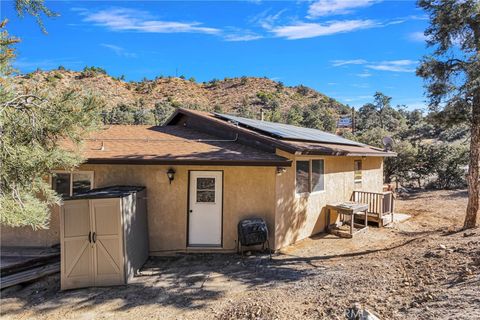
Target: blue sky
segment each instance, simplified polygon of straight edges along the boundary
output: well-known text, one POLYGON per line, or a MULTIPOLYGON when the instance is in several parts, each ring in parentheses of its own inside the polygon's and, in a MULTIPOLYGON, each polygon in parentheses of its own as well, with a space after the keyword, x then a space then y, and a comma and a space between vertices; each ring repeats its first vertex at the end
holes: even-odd
POLYGON ((304 84, 349 105, 358 107, 371 100, 376 90, 393 97, 393 104, 404 104, 412 108, 424 108, 423 81, 414 75, 419 58, 428 53, 423 33, 428 23, 427 16, 411 1, 350 0, 284 1, 231 1, 189 2, 169 1, 46 1, 47 6, 61 15, 55 19, 44 19, 48 34, 44 35, 31 17, 17 18, 12 2, 1 0, 1 18, 9 18, 8 32, 21 38, 22 42, 18 46, 18 58, 14 65, 23 72, 34 71, 37 67, 46 70, 62 65, 78 71, 86 65, 101 66, 114 76, 125 75, 128 80, 150 79, 160 75, 183 75, 205 81, 215 78, 246 76, 268 77, 289 85, 304 84))

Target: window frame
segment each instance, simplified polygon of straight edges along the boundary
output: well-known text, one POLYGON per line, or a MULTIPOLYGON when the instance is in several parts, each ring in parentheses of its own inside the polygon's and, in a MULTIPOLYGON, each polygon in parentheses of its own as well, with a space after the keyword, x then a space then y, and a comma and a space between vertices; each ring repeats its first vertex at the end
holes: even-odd
POLYGON ((296 159, 295 162, 295 181, 294 188, 295 196, 298 197, 302 197, 310 195, 320 194, 326 192, 326 162, 324 158, 316 158, 314 159, 296 159), (306 192, 298 193, 297 190, 297 162, 300 161, 308 162, 309 167, 308 176, 308 191, 306 192), (323 163, 323 189, 321 190, 313 191, 312 176, 312 169, 313 171, 312 161, 322 161, 323 163))
POLYGON ((363 182, 363 162, 361 159, 357 159, 355 160, 354 161, 353 172, 354 178, 353 176, 354 184, 357 185, 361 185, 363 182), (358 171, 356 168, 356 164, 359 163, 360 163, 360 168, 358 171), (357 179, 357 171, 361 172, 360 173, 360 179, 357 179))
POLYGON ((94 171, 88 170, 78 170, 73 171, 61 170, 53 170, 49 176, 49 183, 52 190, 57 191, 53 189, 53 175, 56 174, 70 174, 70 176, 69 197, 72 197, 73 193, 73 175, 76 174, 86 174, 90 175, 91 183, 91 189, 95 188, 94 173, 94 171))
POLYGON ((325 160, 323 159, 311 159, 310 162, 310 183, 311 185, 310 190, 311 188, 310 194, 315 194, 324 193, 326 190, 326 183, 325 164, 325 160), (323 176, 323 188, 324 189, 320 190, 313 191, 313 186, 312 182, 313 174, 313 161, 322 161, 323 163, 323 172, 321 173, 323 176))

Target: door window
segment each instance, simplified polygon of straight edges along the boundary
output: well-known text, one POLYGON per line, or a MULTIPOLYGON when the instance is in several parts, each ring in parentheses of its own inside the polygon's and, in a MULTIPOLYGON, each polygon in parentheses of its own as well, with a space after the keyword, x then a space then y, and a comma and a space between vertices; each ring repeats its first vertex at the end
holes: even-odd
POLYGON ((215 201, 215 178, 197 178, 196 198, 196 202, 199 203, 214 203, 215 201))

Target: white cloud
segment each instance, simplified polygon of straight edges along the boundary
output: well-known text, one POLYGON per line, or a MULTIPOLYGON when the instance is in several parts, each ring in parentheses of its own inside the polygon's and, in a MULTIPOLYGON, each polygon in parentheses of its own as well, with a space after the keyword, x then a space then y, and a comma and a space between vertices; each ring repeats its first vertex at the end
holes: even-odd
POLYGON ((270 31, 274 33, 278 37, 282 37, 291 40, 309 38, 331 35, 341 33, 350 32, 358 30, 372 28, 378 26, 378 23, 372 20, 347 20, 343 21, 332 21, 324 24, 318 23, 307 23, 301 22, 291 25, 273 27, 270 31))
POLYGON ((353 9, 370 6, 379 1, 371 0, 318 0, 310 5, 308 11, 308 17, 313 18, 332 15, 345 14, 351 13, 353 9))
POLYGON ((256 34, 252 34, 228 34, 224 36, 224 40, 234 42, 240 42, 251 41, 261 39, 263 38, 263 36, 256 34))
POLYGON ((383 71, 400 72, 414 72, 415 70, 415 66, 417 62, 412 60, 408 60, 404 59, 406 60, 396 60, 377 62, 379 63, 373 63, 366 65, 366 67, 371 69, 383 71))
POLYGON ((286 10, 287 9, 283 9, 273 14, 269 14, 270 10, 266 10, 255 16, 249 19, 248 23, 254 25, 258 25, 267 30, 272 29, 281 16, 286 10))
MULTIPOLYGON (((375 70, 397 72, 414 72, 417 62, 413 60, 404 59, 400 60, 394 60, 375 62, 370 62, 366 60, 362 59, 354 59, 352 60, 331 60, 332 66, 337 67, 349 65, 364 65, 366 68, 375 70)), ((367 71, 363 72, 355 75, 361 77, 368 77, 372 75, 367 71)))
POLYGON ((128 58, 132 58, 136 57, 136 54, 134 53, 129 52, 122 47, 116 45, 103 43, 100 45, 113 51, 116 55, 128 58))
POLYGON ((367 71, 365 71, 363 72, 355 75, 362 78, 372 77, 371 76, 373 75, 367 71))
POLYGON ((337 66, 352 65, 356 65, 363 64, 367 63, 367 61, 363 59, 353 59, 351 60, 332 60, 332 66, 339 67, 337 66))
POLYGON ((407 38, 411 41, 416 42, 424 42, 428 39, 427 38, 424 33, 425 32, 413 32, 409 34, 408 34, 407 38))
POLYGON ((196 33, 217 34, 222 31, 216 28, 204 27, 200 22, 182 22, 158 20, 151 16, 148 12, 137 10, 121 8, 116 8, 114 9, 102 10, 94 12, 84 11, 79 11, 84 17, 84 21, 92 23, 98 26, 102 26, 114 31, 134 31, 152 33, 196 33))

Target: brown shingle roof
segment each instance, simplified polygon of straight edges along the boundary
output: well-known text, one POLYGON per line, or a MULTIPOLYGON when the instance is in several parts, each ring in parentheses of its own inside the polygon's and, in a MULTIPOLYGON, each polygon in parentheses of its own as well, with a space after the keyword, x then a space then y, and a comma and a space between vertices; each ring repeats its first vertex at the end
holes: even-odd
POLYGON ((189 128, 178 126, 167 126, 163 127, 153 126, 146 126, 112 125, 94 133, 83 143, 81 152, 87 159, 87 163, 132 163, 155 164, 187 164, 210 165, 243 165, 290 166, 291 162, 285 158, 247 146, 241 144, 232 139, 226 140, 189 128))

